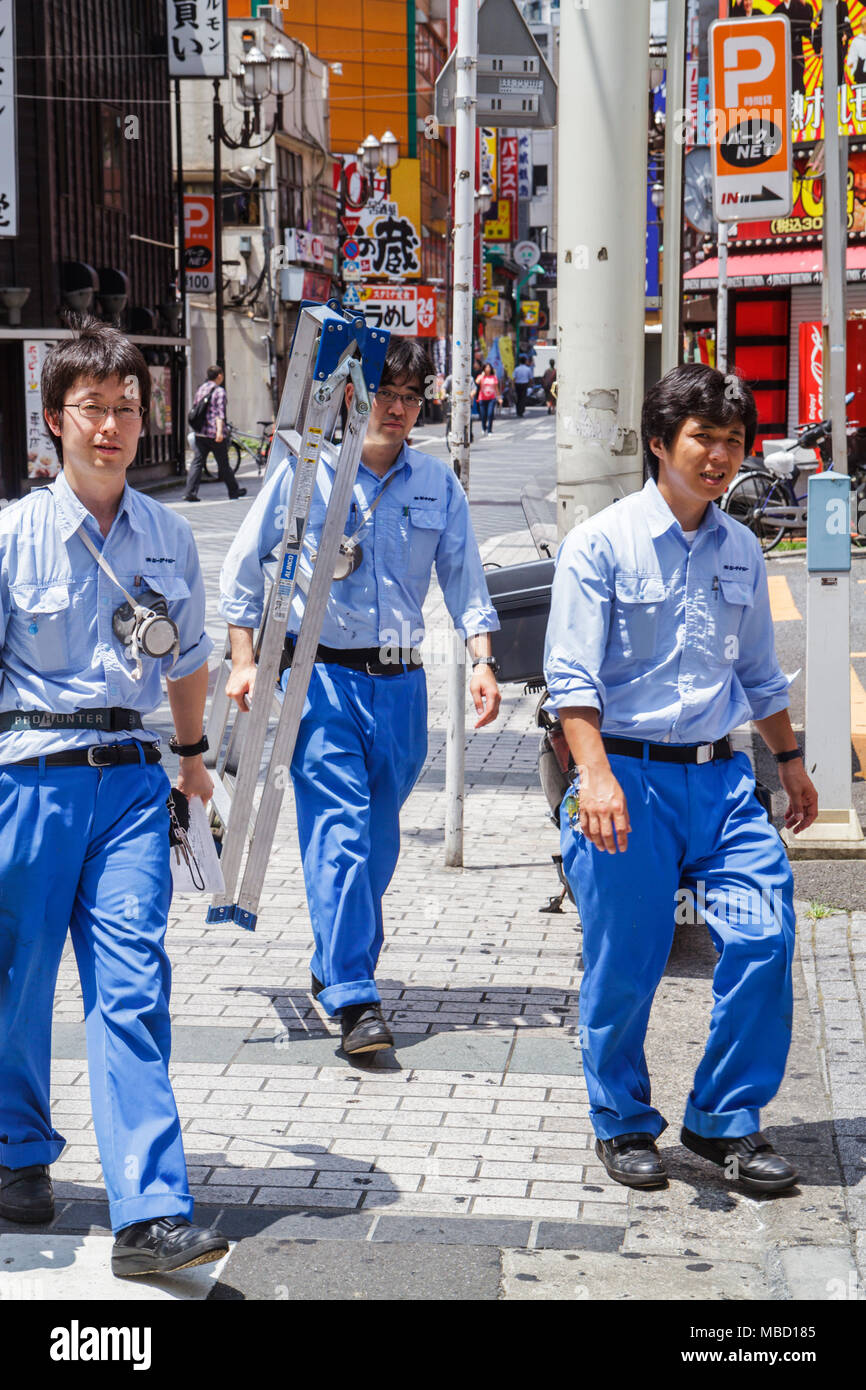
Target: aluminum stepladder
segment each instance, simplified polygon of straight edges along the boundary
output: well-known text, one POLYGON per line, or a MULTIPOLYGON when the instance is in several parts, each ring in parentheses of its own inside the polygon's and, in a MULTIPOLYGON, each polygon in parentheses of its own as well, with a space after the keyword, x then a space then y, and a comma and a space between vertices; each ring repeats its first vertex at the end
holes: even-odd
POLYGON ((214 779, 213 808, 223 828, 221 864, 226 892, 213 898, 207 922, 232 922, 254 931, 258 906, 326 610, 369 417, 370 396, 377 388, 390 335, 343 311, 336 300, 326 305, 302 303, 290 353, 287 374, 265 476, 266 482, 291 456, 296 460, 282 539, 276 551, 275 577, 258 634, 256 681, 248 713, 240 713, 224 691, 231 667, 228 641, 217 677, 206 728, 210 749, 206 760, 214 779), (354 386, 320 539, 306 591, 306 598, 285 694, 280 702, 275 693, 288 620, 300 577, 299 564, 323 445, 328 443, 339 415, 348 381, 354 386), (255 797, 271 716, 276 716, 276 728, 258 808, 255 797), (246 863, 238 890, 242 858, 248 845, 246 863))

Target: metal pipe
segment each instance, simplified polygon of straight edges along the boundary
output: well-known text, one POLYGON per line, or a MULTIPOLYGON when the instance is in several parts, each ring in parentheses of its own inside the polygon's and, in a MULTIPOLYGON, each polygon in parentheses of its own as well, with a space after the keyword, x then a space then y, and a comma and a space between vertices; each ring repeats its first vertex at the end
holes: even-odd
POLYGON ((668 0, 667 47, 665 86, 665 163, 663 281, 661 350, 661 369, 663 375, 681 363, 682 355, 682 265, 684 125, 686 22, 686 0, 668 0))

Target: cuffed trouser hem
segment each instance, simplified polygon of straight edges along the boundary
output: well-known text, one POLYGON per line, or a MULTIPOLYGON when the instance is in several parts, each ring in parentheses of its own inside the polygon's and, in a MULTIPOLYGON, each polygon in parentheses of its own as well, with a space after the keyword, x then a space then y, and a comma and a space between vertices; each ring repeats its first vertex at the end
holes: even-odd
POLYGON ((597 1139, 607 1140, 631 1133, 642 1133, 649 1134, 656 1140, 668 1126, 668 1122, 660 1115, 643 1115, 620 1119, 607 1115, 596 1115, 591 1113, 590 1117, 597 1139))
POLYGON ((0 1165, 13 1169, 18 1169, 32 1165, 53 1163, 61 1154, 66 1144, 66 1140, 55 1131, 52 1139, 31 1140, 19 1142, 0 1142, 0 1165))
POLYGON ((318 1002, 323 1006, 328 1014, 332 1016, 342 1008, 349 1005, 364 1003, 376 1003, 380 1001, 379 991, 373 978, 337 984, 326 988, 318 995, 318 1002))
POLYGON ((747 1108, 720 1114, 713 1114, 697 1110, 690 1098, 686 1105, 684 1116, 684 1126, 700 1136, 711 1139, 720 1138, 740 1138, 757 1132, 760 1128, 760 1111, 756 1108, 747 1108))
POLYGON ((194 1199, 187 1193, 162 1192, 153 1194, 144 1194, 110 1203, 110 1213, 112 1230, 115 1235, 122 1229, 142 1221, 155 1220, 161 1217, 178 1216, 191 1221, 194 1207, 194 1199))

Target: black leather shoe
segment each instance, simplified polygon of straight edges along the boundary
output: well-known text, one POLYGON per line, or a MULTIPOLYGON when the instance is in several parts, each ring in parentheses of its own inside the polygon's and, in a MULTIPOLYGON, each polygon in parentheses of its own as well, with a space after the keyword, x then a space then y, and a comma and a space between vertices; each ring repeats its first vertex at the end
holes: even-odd
POLYGON ((183 496, 181 500, 184 502, 197 502, 201 501, 200 497, 196 496, 183 496))
POLYGON ((39 1164, 13 1169, 0 1165, 0 1216, 20 1224, 45 1224, 53 1219, 55 1212, 53 1189, 48 1165, 39 1164))
POLYGON ((228 1243, 215 1229, 192 1226, 185 1218, 172 1216, 136 1223, 120 1231, 115 1239, 111 1259, 112 1274, 119 1277, 166 1273, 218 1260, 228 1253, 228 1243))
POLYGON ((342 1047, 344 1052, 354 1054, 381 1050, 394 1047, 394 1038, 382 1015, 381 1005, 377 1002, 345 1006, 341 1011, 342 1047))
POLYGON ((316 999, 326 986, 311 972, 311 993, 314 999, 316 999))
POLYGON ((649 1133, 635 1132, 605 1140, 597 1138, 595 1150, 609 1175, 621 1184, 636 1187, 662 1186, 667 1184, 668 1176, 656 1147, 653 1136, 649 1133))
POLYGON ((760 1131, 738 1138, 709 1138, 696 1134, 683 1126, 680 1137, 682 1144, 691 1151, 726 1169, 726 1176, 756 1190, 769 1191, 782 1190, 796 1183, 799 1175, 792 1165, 775 1151, 770 1143, 760 1131))
POLYGON ((242 487, 237 490, 237 492, 231 495, 232 500, 242 497, 247 495, 247 488, 242 487))

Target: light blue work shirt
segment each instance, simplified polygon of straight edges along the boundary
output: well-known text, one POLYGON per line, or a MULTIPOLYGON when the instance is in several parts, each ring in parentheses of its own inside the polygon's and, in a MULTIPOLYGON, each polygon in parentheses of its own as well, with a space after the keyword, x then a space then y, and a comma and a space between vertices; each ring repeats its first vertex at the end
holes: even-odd
POLYGON ((525 384, 531 381, 533 377, 532 369, 527 364, 518 364, 514 370, 512 379, 517 384, 525 384))
POLYGON ((544 661, 551 708, 590 706, 600 711, 603 733, 634 739, 687 745, 715 741, 749 719, 759 720, 788 707, 788 682, 776 660, 765 562, 758 540, 749 529, 710 503, 691 544, 651 478, 641 492, 627 496, 574 528, 561 545, 557 559, 544 661))
MULTIPOLYGON (((174 680, 190 674, 206 662, 213 643, 204 631, 205 593, 197 552, 189 523, 158 502, 126 485, 109 535, 103 538, 95 518, 85 509, 61 472, 53 485, 38 489, 0 511, 0 711, 33 709, 61 713, 100 707, 124 707, 146 716, 161 704, 163 671, 174 680), (135 681, 127 648, 112 630, 112 616, 127 600, 76 534, 81 525, 134 598, 147 588, 162 594, 180 635, 180 656, 172 668, 172 654, 158 660, 141 653, 142 679, 135 681)), ((39 730, 0 734, 0 764, 99 743, 158 738, 144 731, 39 730)))
MULTIPOLYGON (((324 645, 340 649, 398 646, 404 649, 420 645, 424 635, 422 609, 434 565, 448 611, 456 627, 468 636, 499 629, 498 617, 490 601, 478 547, 471 524, 467 499, 453 471, 442 461, 404 445, 391 469, 381 478, 360 462, 344 533, 352 537, 360 529, 361 562, 352 574, 332 584, 320 640, 324 645), (382 499, 364 524, 364 518, 378 498, 382 499)), ((232 625, 257 628, 262 619, 264 587, 263 563, 277 548, 283 536, 295 459, 291 457, 272 473, 243 522, 222 567, 220 612, 232 625)), ((305 585, 312 572, 310 556, 319 544, 335 471, 332 461, 321 456, 298 572, 305 585)), ((305 600, 300 584, 296 589, 287 626, 288 633, 298 634, 305 600)))

